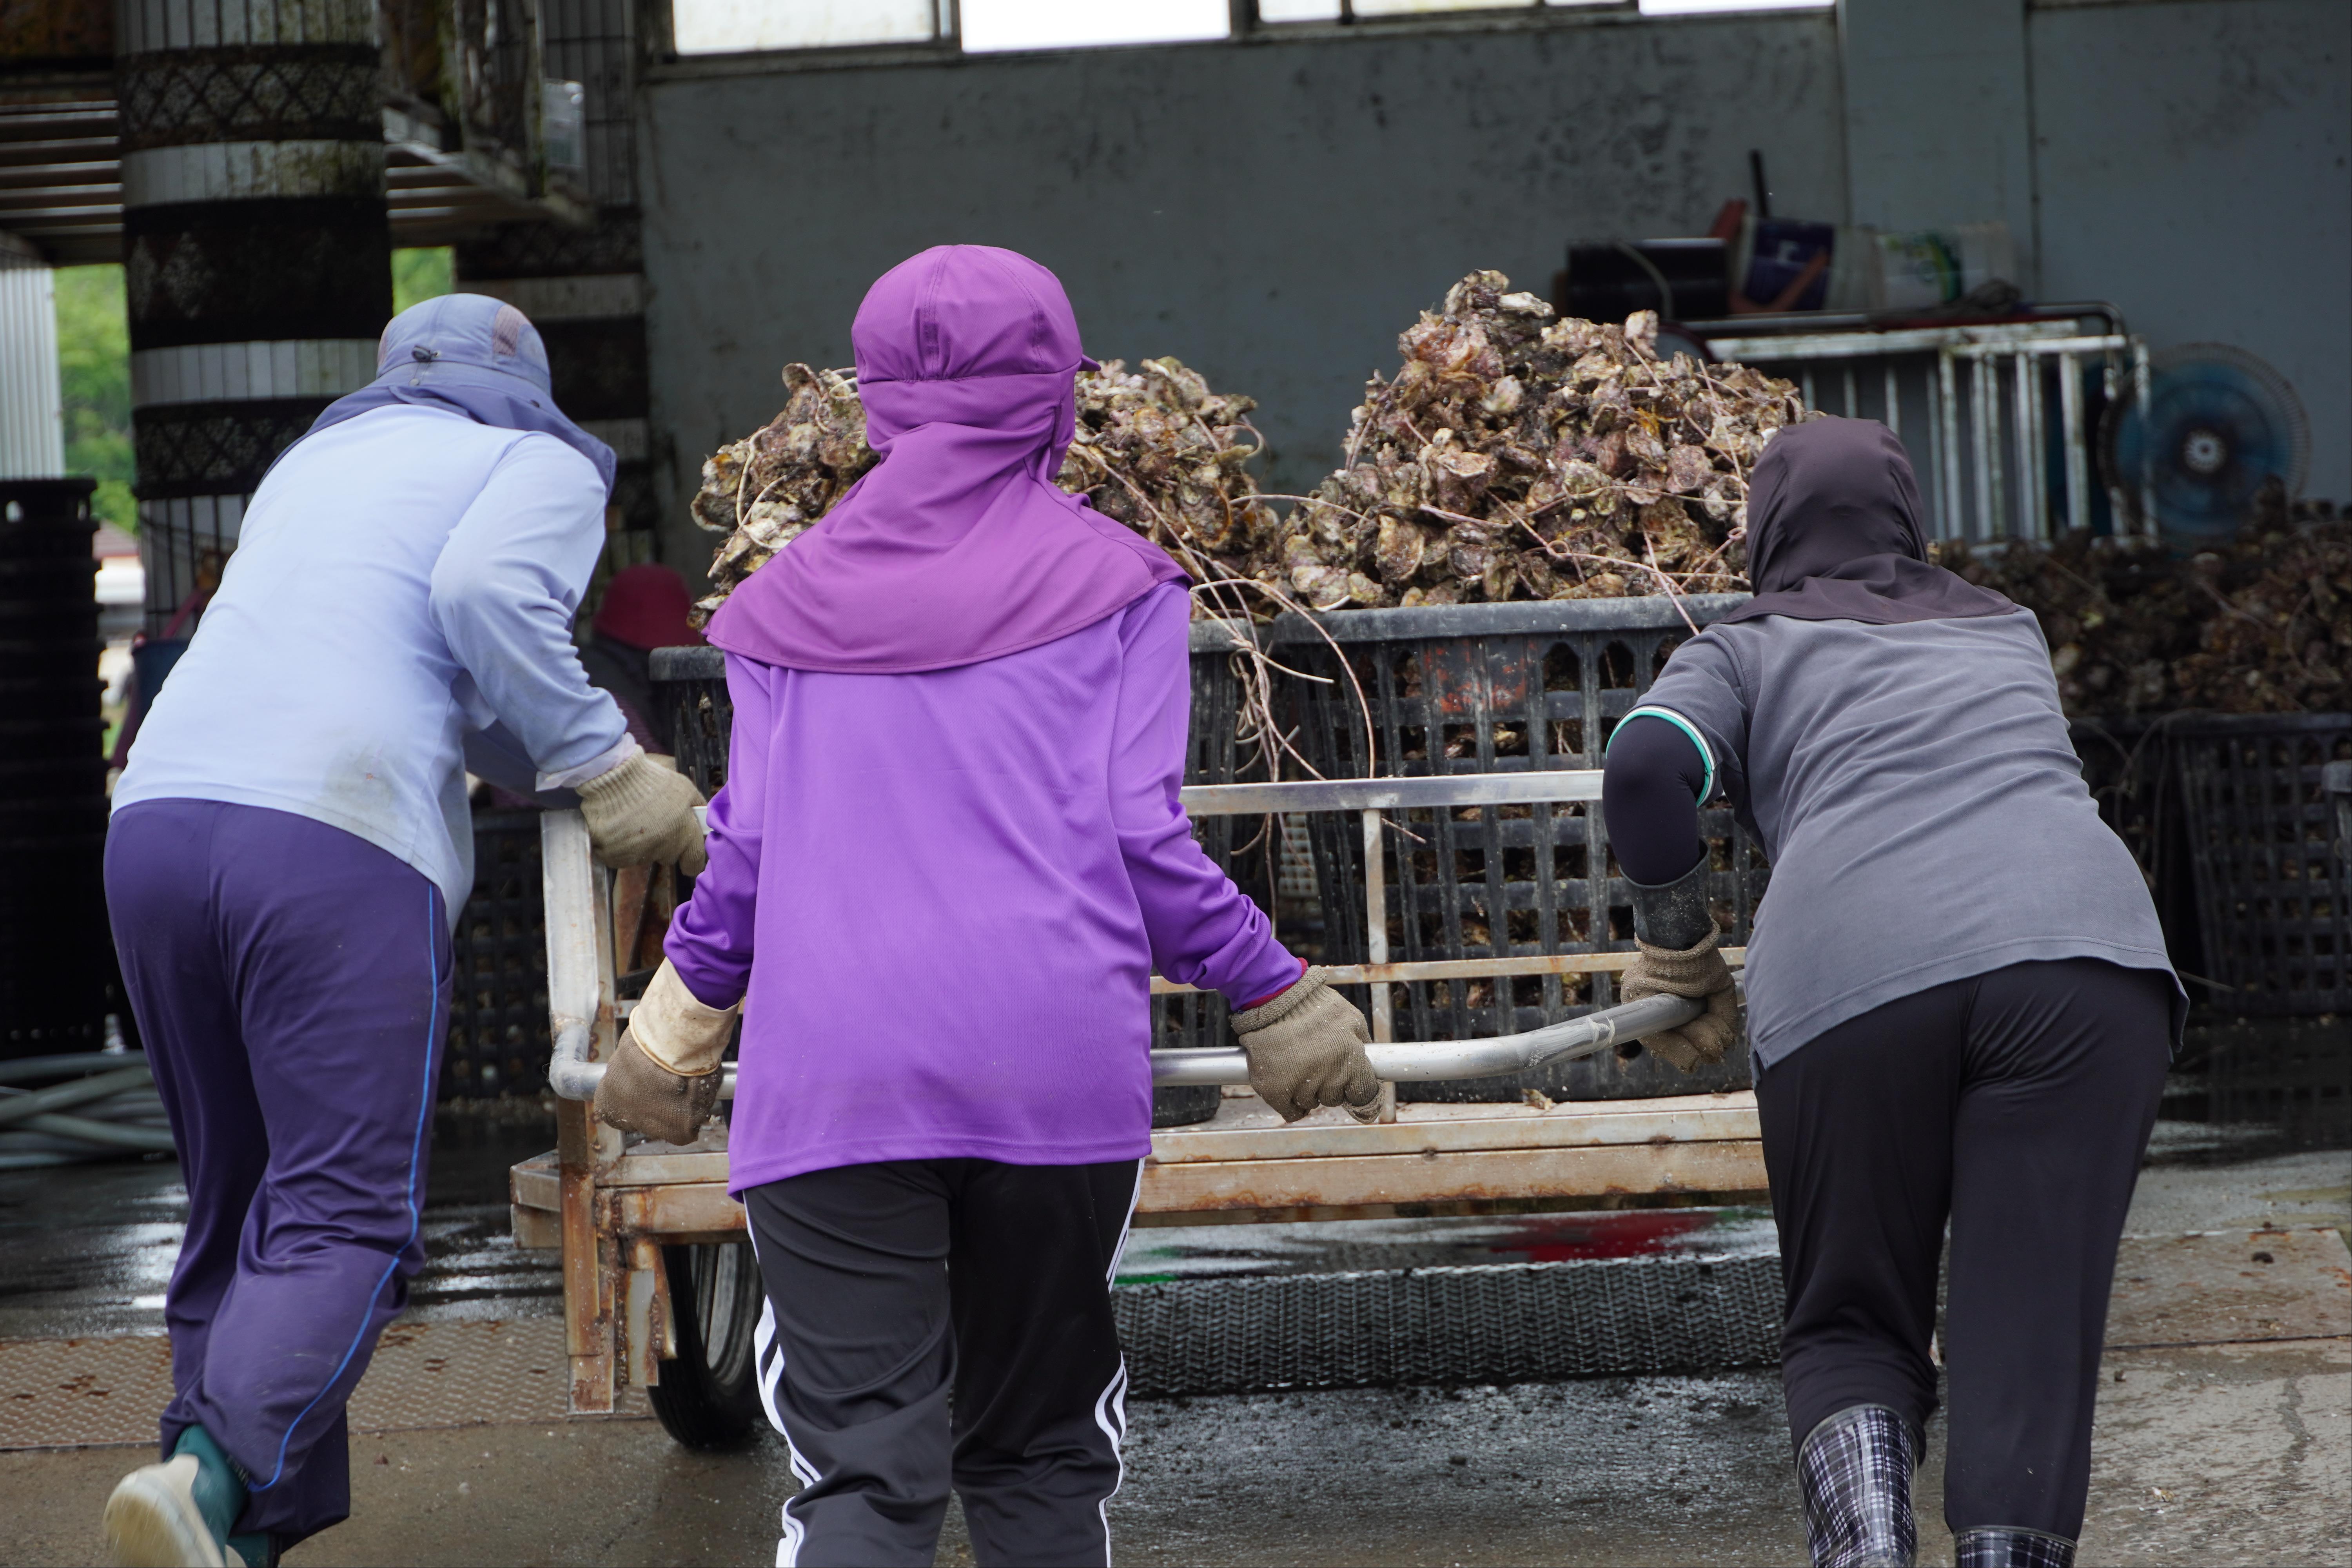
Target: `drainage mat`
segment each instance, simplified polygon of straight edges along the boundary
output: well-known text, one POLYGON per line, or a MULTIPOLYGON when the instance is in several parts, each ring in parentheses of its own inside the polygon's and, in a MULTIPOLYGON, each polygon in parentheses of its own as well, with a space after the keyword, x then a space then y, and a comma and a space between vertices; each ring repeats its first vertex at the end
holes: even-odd
POLYGON ((1599 1375, 1708 1371, 1773 1364, 1779 1358, 1781 1289, 1777 1256, 1706 1260, 1682 1258, 1556 1262, 1187 1280, 1119 1287, 1113 1299, 1134 1394, 1141 1396, 1423 1384, 1524 1382, 1599 1375))

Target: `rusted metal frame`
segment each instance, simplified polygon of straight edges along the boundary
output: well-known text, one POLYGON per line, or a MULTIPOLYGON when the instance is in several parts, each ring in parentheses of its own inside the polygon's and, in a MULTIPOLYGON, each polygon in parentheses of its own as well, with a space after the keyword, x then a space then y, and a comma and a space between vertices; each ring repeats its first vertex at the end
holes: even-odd
POLYGON ((1198 1211, 1138 1212, 1130 1222, 1136 1229, 1213 1226, 1350 1222, 1398 1218, 1423 1219, 1754 1205, 1764 1196, 1757 1191, 1738 1190, 1517 1197, 1455 1198, 1340 1205, 1300 1205, 1198 1211))
MULTIPOLYGON (((1524 731, 1528 729, 1526 711, 1513 712, 1505 704, 1513 679, 1523 679, 1528 688, 1540 689, 1540 671, 1528 666, 1529 648, 1523 639, 1482 639, 1476 644, 1478 674, 1486 690, 1478 722, 1477 742, 1481 769, 1490 773, 1498 766, 1494 728, 1498 721, 1518 721, 1524 731)), ((1481 843, 1482 903, 1487 919, 1489 958, 1505 960, 1513 955, 1508 866, 1510 836, 1504 812, 1514 805, 1533 811, 1533 803, 1505 803, 1477 811, 1472 835, 1481 843)), ((1519 1029, 1508 976, 1489 975, 1489 989, 1496 1034, 1511 1034, 1519 1029)), ((1460 1019, 1468 1020, 1470 986, 1449 984, 1449 994, 1460 1019)), ((1445 812, 1457 844, 1468 826, 1458 810, 1445 812)), ((1527 765, 1532 770, 1537 755, 1531 733, 1527 738, 1527 765)), ((1453 900, 1457 912, 1469 907, 1457 898, 1453 900)), ((1458 879, 1459 864, 1446 868, 1458 879)), ((1417 908, 1407 918, 1418 919, 1417 908)))
POLYGON ((2088 466, 2084 437, 2083 370, 2080 355, 2069 351, 2059 355, 2060 403, 2065 479, 2067 527, 2076 530, 2088 528, 2088 466))
MULTIPOLYGON (((1556 810, 1557 803, 1532 803, 1529 827, 1538 946, 1554 950, 1572 940, 1563 931, 1555 871, 1561 825, 1570 814, 1556 810)), ((1528 700, 1523 719, 1530 768, 1554 754, 1550 750, 1551 694, 1546 688, 1549 649, 1533 639, 1524 646, 1529 671, 1528 700)), ((1559 971, 1545 974, 1539 990, 1540 1003, 1548 1016, 1556 1014, 1566 1002, 1559 971)))
POLYGON ((2048 500, 2043 452, 2040 360, 2031 353, 2013 355, 2013 408, 2015 455, 2017 468, 2019 531, 2031 540, 2045 542, 2049 537, 2048 500))
POLYGON ((604 910, 599 872, 593 868, 585 820, 577 811, 550 811, 541 816, 541 870, 545 908, 549 999, 552 1047, 549 1074, 551 1087, 565 1100, 583 1100, 593 1095, 595 1075, 586 1069, 598 1057, 597 1025, 614 1016, 610 983, 609 910, 604 910))
MULTIPOLYGON (((1408 961, 1372 964, 1327 965, 1327 979, 1332 984, 1424 982, 1491 977, 1563 976, 1586 973, 1615 973, 1637 961, 1638 952, 1598 952, 1516 955, 1505 958, 1408 961)), ((1180 994, 1196 988, 1154 976, 1150 988, 1153 994, 1180 994)), ((1737 964, 1744 954, 1744 948, 1726 948, 1727 961, 1737 964)))
POLYGON ((1588 802, 1601 799, 1602 776, 1600 769, 1580 769, 1224 784, 1185 786, 1179 796, 1188 816, 1286 814, 1299 815, 1328 811, 1430 809, 1557 802, 1588 802))
POLYGON ((1937 456, 1937 537, 1943 539, 1966 539, 1967 531, 1960 470, 1957 363, 1949 347, 1937 352, 1934 376, 1928 384, 1931 423, 1935 435, 1937 456))
MULTIPOLYGON (((2152 386, 2152 375, 2148 353, 2144 341, 2134 339, 2131 343, 2132 395, 2143 431, 2147 430, 2152 386)), ((2139 508, 2142 535, 2154 540, 2159 531, 2153 495, 2154 444, 2144 439, 2142 470, 2138 477, 2139 508)))
POLYGON ((2077 321, 2055 320, 2032 322, 1913 328, 1882 331, 1847 332, 1829 331, 1710 339, 1710 347, 1720 358, 1748 363, 1832 360, 1931 352, 2015 352, 2021 347, 2058 342, 2083 335, 2077 321))
POLYGON ((567 1353, 569 1363, 567 1405, 572 1415, 606 1415, 613 1412, 615 1398, 614 1328, 596 1207, 595 1127, 590 1107, 582 1101, 559 1100, 557 1107, 561 1194, 560 1226, 567 1353))
POLYGON ((1743 1140, 1551 1148, 1166 1163, 1154 1165, 1139 1198, 1139 1213, 1198 1213, 1236 1209, 1258 1210, 1307 1206, 1349 1209, 1378 1205, 1673 1193, 1762 1193, 1768 1189, 1759 1142, 1743 1140))
POLYGON ((2011 342, 1987 342, 1956 345, 1947 352, 1951 359, 1969 361, 1977 409, 1972 433, 1979 461, 1977 504, 1988 540, 2013 534, 2045 541, 2052 531, 2046 486, 2042 479, 2042 440, 2048 418, 2040 374, 2044 361, 2055 360, 2061 378, 2060 399, 2070 527, 2085 527, 2089 483, 2080 384, 2080 355, 2145 352, 2144 346, 2126 333, 2076 334, 2011 342), (2012 441, 2019 489, 2015 529, 2009 528, 2004 484, 2007 470, 1998 458, 1999 379, 1990 362, 2004 355, 2012 358, 2012 441))
MULTIPOLYGON (((562 1099, 558 1106, 558 1152, 567 1350, 570 1362, 569 1406, 574 1415, 606 1415, 614 1409, 621 1331, 616 1296, 623 1268, 616 1240, 601 1223, 597 1208, 597 1180, 623 1157, 623 1135, 597 1121, 584 1100, 562 1099)), ((568 976, 578 1001, 587 1002, 588 973, 572 973, 585 957, 592 967, 598 997, 586 1016, 567 1021, 588 1062, 609 1059, 615 1045, 616 1026, 612 1004, 610 908, 605 874, 585 866, 587 904, 592 917, 583 928, 577 920, 579 897, 560 902, 572 912, 571 923, 560 931, 558 908, 550 910, 551 994, 558 989, 558 971, 568 976)), ((575 814, 550 814, 575 818, 572 823, 542 822, 543 858, 562 847, 568 829, 585 831, 575 814)))
POLYGON ((609 1188, 605 1195, 614 1229, 635 1236, 659 1236, 671 1238, 694 1236, 740 1236, 746 1230, 745 1209, 728 1194, 724 1181, 703 1180, 609 1188))
POLYGON ((2001 468, 1996 459, 1999 395, 1990 360, 1979 357, 1970 363, 1970 447, 1978 538, 1988 542, 2006 535, 2000 484, 2001 468))
MULTIPOLYGON (((1365 810, 1361 816, 1364 853, 1364 881, 1367 918, 1367 967, 1375 970, 1388 963, 1387 896, 1381 816, 1378 810, 1365 810)), ((1392 1043, 1394 1036, 1391 994, 1385 983, 1372 985, 1370 1026, 1372 1038, 1375 1043, 1392 1043)))
POLYGON ((624 1238, 628 1263, 625 1287, 625 1310, 622 1317, 618 1360, 628 1382, 641 1388, 658 1384, 660 1360, 677 1353, 661 1243, 641 1234, 624 1238))
POLYGON ((1516 1105, 1477 1107, 1492 1114, 1437 1117, 1416 1113, 1391 1125, 1370 1128, 1323 1122, 1220 1130, 1213 1126, 1154 1133, 1152 1161, 1159 1165, 1223 1162, 1337 1157, 1414 1157, 1434 1152, 1634 1145, 1658 1142, 1748 1142, 1761 1136, 1752 1092, 1743 1091, 1717 1096, 1692 1096, 1663 1100, 1590 1103, 1539 1111, 1516 1105))

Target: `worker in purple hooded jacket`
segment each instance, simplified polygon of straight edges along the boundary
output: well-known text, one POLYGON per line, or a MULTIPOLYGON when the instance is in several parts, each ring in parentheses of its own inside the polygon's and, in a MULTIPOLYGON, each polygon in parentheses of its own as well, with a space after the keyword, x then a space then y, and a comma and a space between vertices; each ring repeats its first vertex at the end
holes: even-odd
POLYGON ((1106 1563, 1107 1502, 1119 1481, 1125 1373, 1108 1298, 1150 1142, 1148 981, 1152 970, 1226 996, 1259 1093, 1288 1119, 1333 1104, 1369 1117, 1378 1096, 1361 1015, 1277 942, 1265 917, 1201 852, 1178 800, 1188 725, 1188 593, 1181 570, 1156 547, 1052 484, 1075 430, 1075 374, 1087 366, 1069 303, 1051 272, 1012 251, 961 245, 927 250, 881 278, 852 326, 860 389, 878 463, 823 521, 752 575, 710 622, 735 711, 728 784, 710 805, 705 871, 597 1093, 597 1111, 614 1126, 682 1143, 712 1111, 738 1007, 744 1022, 729 1152, 769 1297, 756 1339, 761 1394, 803 1488, 783 1509, 779 1563, 929 1563, 952 1485, 982 1563, 1106 1563))

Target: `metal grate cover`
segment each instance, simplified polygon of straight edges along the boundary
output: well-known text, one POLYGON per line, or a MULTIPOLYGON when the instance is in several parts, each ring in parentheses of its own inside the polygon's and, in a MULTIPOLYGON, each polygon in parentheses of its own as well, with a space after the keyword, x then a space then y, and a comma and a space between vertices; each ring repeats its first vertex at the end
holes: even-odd
POLYGON ((2200 911, 2206 973, 2226 987, 2214 995, 2215 1005, 2230 1013, 2314 1016, 2352 1010, 2352 854, 2336 844, 2335 802, 2326 785, 2328 764, 2352 759, 2352 713, 2230 716, 2185 721, 2172 731, 2200 911))
MULTIPOLYGON (((1703 626, 1732 611, 1745 596, 1705 595, 1367 610, 1276 621, 1277 658, 1320 680, 1298 684, 1300 748, 1326 777, 1434 776, 1600 768, 1610 731, 1641 700, 1674 648, 1691 634, 1683 614, 1703 626), (1367 757, 1367 714, 1376 736, 1367 757)), ((1570 804, 1395 811, 1386 846, 1390 959, 1412 962, 1633 952, 1631 896, 1612 858, 1599 805, 1570 804)), ((1611 973, 1406 984, 1396 986, 1396 1036, 1401 1040, 1465 1039, 1537 1029, 1617 1001, 1611 973)), ((1751 1078, 1744 1041, 1721 1063, 1687 1077, 1653 1058, 1602 1055, 1506 1078, 1399 1086, 1411 1100, 1512 1101, 1532 1088, 1559 1099, 1635 1098, 1746 1088, 1751 1078)), ((1367 953, 1361 832, 1356 820, 1329 813, 1312 819, 1327 922, 1327 963, 1361 963, 1367 953)), ((1711 857, 1710 896, 1728 943, 1744 943, 1769 874, 1759 847, 1730 810, 1717 805, 1700 814, 1711 857)))
POLYGON ((1113 1302, 1136 1395, 1207 1394, 1277 1389, 1539 1381, 1584 1376, 1717 1370, 1778 1363, 1782 1306, 1779 1258, 1771 1255, 1713 1260, 1682 1258, 1555 1262, 1181 1281, 1120 1287, 1113 1302))
POLYGON ((547 995, 545 928, 540 843, 540 812, 478 812, 475 816, 475 884, 453 938, 453 989, 439 1099, 535 1096, 544 1088, 551 1047, 547 995))

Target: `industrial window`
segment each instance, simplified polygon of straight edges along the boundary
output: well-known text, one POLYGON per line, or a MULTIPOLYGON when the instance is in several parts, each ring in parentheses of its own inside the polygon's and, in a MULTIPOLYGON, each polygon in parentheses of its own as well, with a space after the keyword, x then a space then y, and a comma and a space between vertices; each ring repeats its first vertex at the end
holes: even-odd
POLYGON ((1644 16, 1682 15, 1741 11, 1830 8, 1836 0, 1640 0, 1640 9, 1644 16))
POLYGON ((961 44, 966 52, 1209 40, 1228 37, 1233 26, 1228 0, 1124 0, 1108 5, 1100 0, 959 0, 961 44))
MULTIPOLYGON (((845 48, 915 49, 975 53, 1213 40, 1231 37, 1236 26, 1275 33, 1297 25, 1373 22, 1481 12, 1501 16, 1533 12, 1634 8, 1629 0, 1261 0, 1240 7, 1227 0, 671 0, 673 47, 680 56, 845 48)), ((1828 6, 1834 0, 1636 0, 1642 15, 1663 15, 1828 6)))
MULTIPOLYGON (((1626 0, 1257 0, 1256 19, 1273 28, 1285 24, 1337 22, 1445 13, 1621 8, 1626 0)), ((1829 8, 1836 0, 1638 0, 1638 11, 1646 16, 1806 8, 1829 8)))
POLYGON ((671 0, 674 47, 680 55, 930 43, 948 31, 944 0, 671 0))

